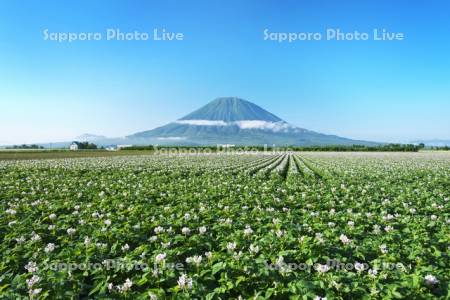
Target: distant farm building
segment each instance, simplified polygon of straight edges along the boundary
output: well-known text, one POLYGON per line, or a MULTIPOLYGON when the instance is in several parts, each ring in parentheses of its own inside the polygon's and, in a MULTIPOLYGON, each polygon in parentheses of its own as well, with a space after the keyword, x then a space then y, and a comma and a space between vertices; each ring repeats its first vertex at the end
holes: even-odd
POLYGON ((218 144, 217 146, 220 148, 232 148, 236 146, 233 144, 218 144))
POLYGON ((77 150, 81 147, 80 146, 79 142, 72 142, 69 147, 69 149, 75 151, 73 150, 77 150))

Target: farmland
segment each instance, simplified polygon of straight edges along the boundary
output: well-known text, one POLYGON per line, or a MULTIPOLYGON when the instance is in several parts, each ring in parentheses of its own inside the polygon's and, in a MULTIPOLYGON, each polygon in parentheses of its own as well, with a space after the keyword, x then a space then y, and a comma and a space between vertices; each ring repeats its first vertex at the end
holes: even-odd
POLYGON ((364 153, 300 152, 244 155, 152 155, 16 160, 0 161, 0 298, 53 299, 57 298, 148 299, 324 299, 395 299, 445 299, 449 297, 450 251, 450 153, 421 152, 417 153, 364 153))
POLYGON ((154 152, 149 150, 135 151, 131 151, 125 150, 117 151, 95 150, 83 150, 79 151, 61 150, 54 150, 50 149, 42 150, 20 150, 0 149, 0 160, 23 160, 46 159, 53 159, 74 158, 97 157, 125 156, 134 155, 148 155, 154 152))

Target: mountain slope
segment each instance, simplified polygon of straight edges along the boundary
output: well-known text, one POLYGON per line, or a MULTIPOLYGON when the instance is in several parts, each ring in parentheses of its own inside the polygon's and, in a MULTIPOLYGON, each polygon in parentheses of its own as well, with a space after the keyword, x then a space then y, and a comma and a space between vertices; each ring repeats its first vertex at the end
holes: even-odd
POLYGON ((350 145, 354 144, 367 145, 373 145, 377 143, 353 140, 331 135, 326 135, 291 125, 275 115, 248 101, 234 97, 218 98, 197 110, 181 118, 176 121, 155 129, 134 134, 125 138, 131 143, 138 144, 214 145, 219 144, 254 145, 274 144, 278 146, 287 145, 350 145))

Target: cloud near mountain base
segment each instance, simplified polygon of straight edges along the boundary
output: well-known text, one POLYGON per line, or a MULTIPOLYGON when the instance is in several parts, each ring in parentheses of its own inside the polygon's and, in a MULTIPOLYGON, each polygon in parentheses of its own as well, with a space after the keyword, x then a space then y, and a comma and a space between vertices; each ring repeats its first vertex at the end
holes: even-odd
POLYGON ((290 129, 295 129, 295 127, 283 121, 279 122, 271 122, 260 120, 244 120, 231 122, 227 122, 218 120, 179 120, 174 123, 181 124, 199 126, 237 126, 241 129, 251 129, 268 130, 276 132, 289 130, 290 129))

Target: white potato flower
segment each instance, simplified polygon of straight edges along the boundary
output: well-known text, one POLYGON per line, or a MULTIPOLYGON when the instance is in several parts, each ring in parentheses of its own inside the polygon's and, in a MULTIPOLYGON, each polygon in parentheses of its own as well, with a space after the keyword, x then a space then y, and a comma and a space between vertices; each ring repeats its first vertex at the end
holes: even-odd
POLYGON ((48 253, 53 252, 55 248, 56 247, 54 243, 48 243, 44 249, 45 252, 48 253))
POLYGON ((350 239, 346 236, 347 235, 341 234, 339 238, 343 244, 347 244, 351 243, 351 239, 350 239))
POLYGON ((259 251, 260 250, 258 245, 255 245, 251 244, 249 248, 249 251, 254 254, 257 254, 259 251))
POLYGON ((424 279, 426 284, 431 285, 435 285, 439 283, 439 281, 434 275, 428 274, 424 277, 424 279))
POLYGON ((166 254, 167 253, 161 253, 157 255, 156 254, 155 261, 157 263, 163 263, 165 262, 166 254))
POLYGON ((198 227, 200 228, 198 229, 200 234, 202 234, 206 233, 207 229, 206 226, 200 226, 202 227, 198 227))
POLYGON ((231 251, 235 250, 236 248, 236 243, 234 242, 228 242, 227 245, 227 249, 231 251))
POLYGON ((192 279, 187 276, 186 274, 182 274, 178 279, 177 281, 179 288, 184 289, 182 290, 192 289, 192 285, 193 285, 192 279))

